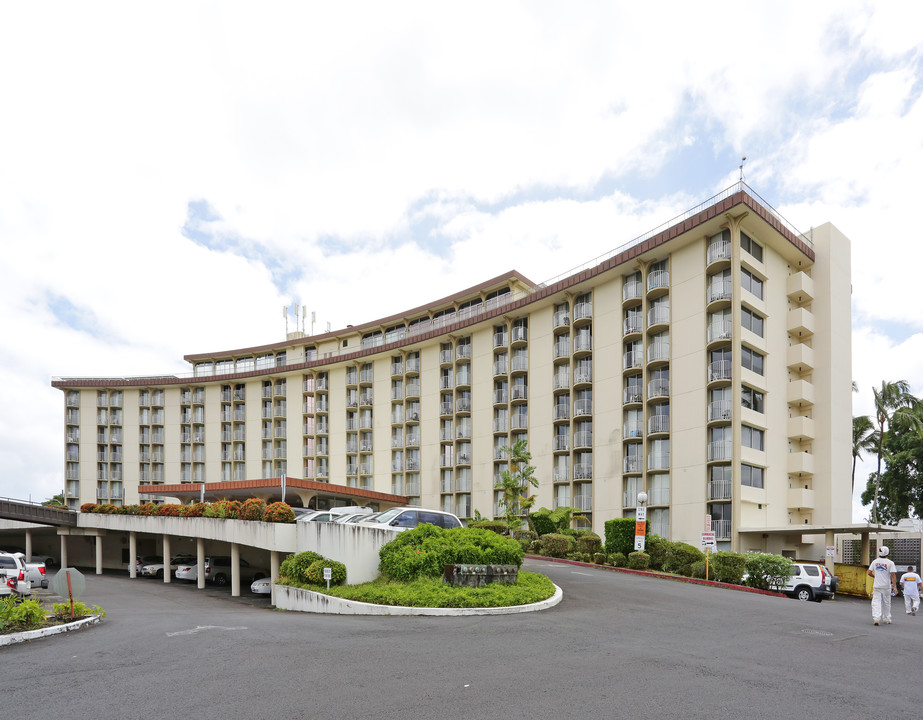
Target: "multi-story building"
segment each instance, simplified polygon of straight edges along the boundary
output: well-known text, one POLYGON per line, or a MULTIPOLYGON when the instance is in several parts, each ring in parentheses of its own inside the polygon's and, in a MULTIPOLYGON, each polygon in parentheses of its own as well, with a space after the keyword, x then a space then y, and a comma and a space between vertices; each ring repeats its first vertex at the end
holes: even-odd
POLYGON ((506 448, 525 439, 539 480, 535 507, 574 506, 581 522, 602 533, 605 520, 634 515, 639 492, 647 492, 650 530, 665 537, 697 544, 708 514, 720 548, 798 552, 814 540, 798 530, 850 521, 851 381, 849 241, 829 223, 801 236, 744 184, 738 184, 682 216, 565 276, 539 285, 512 271, 446 298, 395 315, 320 335, 293 333, 282 343, 188 356, 190 375, 132 379, 60 378, 52 382, 65 396, 66 497, 71 507, 87 501, 130 502, 167 496, 197 497, 201 484, 229 493, 238 486, 277 499, 280 475, 290 479, 302 500, 324 496, 403 501, 453 511, 461 517, 503 515, 496 481, 508 466, 506 448))

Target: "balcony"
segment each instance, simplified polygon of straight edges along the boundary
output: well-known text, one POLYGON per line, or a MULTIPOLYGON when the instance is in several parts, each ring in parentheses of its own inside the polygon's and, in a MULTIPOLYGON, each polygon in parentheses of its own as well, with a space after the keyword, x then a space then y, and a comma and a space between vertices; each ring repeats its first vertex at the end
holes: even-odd
POLYGON ((648 274, 647 283, 647 289, 649 293, 653 291, 668 289, 670 280, 669 270, 656 270, 648 274))
POLYGON ((515 414, 511 416, 510 421, 510 426, 512 430, 521 429, 528 429, 528 415, 524 414, 515 414))
POLYGON ((808 337, 814 334, 815 322, 813 313, 805 308, 800 307, 788 311, 787 320, 787 329, 789 334, 796 338, 803 339, 808 337))
POLYGON ((553 438, 553 451, 568 451, 570 448, 569 441, 569 437, 565 435, 554 435, 553 438))
POLYGON ((799 509, 804 510, 808 509, 812 510, 815 509, 815 494, 812 489, 800 488, 789 488, 787 495, 787 505, 788 509, 799 509))
POLYGON ((528 397, 528 387, 524 385, 514 385, 510 390, 511 399, 514 402, 526 400, 528 397))
POLYGON ((796 343, 787 347, 786 356, 787 367, 797 373, 803 373, 811 371, 815 368, 814 349, 802 343, 796 343))
POLYGON ((629 424, 627 423, 623 425, 623 439, 640 439, 643 435, 642 426, 639 424, 629 424))
POLYGON ((715 401, 708 404, 708 422, 723 421, 730 421, 732 418, 732 412, 731 403, 728 401, 715 401))
POLYGON ((570 378, 569 373, 564 373, 558 372, 553 377, 553 390, 562 390, 570 388, 570 378))
POLYGON ((709 363, 708 370, 708 383, 722 381, 727 381, 731 380, 732 364, 730 360, 720 360, 709 363))
POLYGON ((625 335, 639 334, 642 330, 643 320, 639 312, 626 317, 623 324, 624 334, 625 335))
POLYGON ((623 472, 628 473, 640 473, 642 470, 642 457, 640 456, 630 455, 623 458, 623 472))
POLYGON ((553 359, 559 359, 568 357, 570 353, 570 347, 568 341, 559 341, 553 344, 553 359))
POLYGON ((553 470, 553 483, 570 483, 570 473, 569 469, 565 466, 561 467, 555 467, 553 470))
POLYGON ((730 240, 719 239, 709 244, 707 251, 707 265, 712 265, 713 263, 730 260, 732 249, 730 240))
POLYGON ((528 328, 520 325, 521 326, 514 326, 511 330, 511 339, 513 345, 525 343, 528 339, 528 328))
POLYGON ((658 325, 669 324, 670 320, 670 312, 669 307, 664 307, 656 306, 650 308, 648 312, 648 327, 658 325))
POLYGON ((807 407, 813 405, 815 396, 813 383, 804 380, 796 380, 788 383, 787 392, 787 404, 799 407, 807 407))
POLYGON ((669 361, 670 357, 670 342, 662 340, 648 344, 648 363, 669 361))
POLYGON ((455 411, 459 413, 470 413, 471 409, 471 400, 468 398, 460 398, 455 401, 455 411))
POLYGON ((707 483, 707 497, 709 501, 718 500, 730 500, 731 498, 732 486, 731 481, 725 480, 714 480, 707 483))
POLYGON ((405 370, 407 374, 413 373, 415 374, 420 372, 420 361, 419 357, 407 357, 405 363, 405 370))
POLYGON ((787 467, 787 472, 791 475, 813 475, 815 471, 815 465, 813 455, 807 452, 794 452, 788 454, 787 467))
POLYGON ((816 437, 814 419, 802 416, 797 416, 788 418, 787 425, 787 434, 790 439, 801 443, 812 440, 816 437))
POLYGON ((623 286, 623 302, 641 299, 643 292, 643 285, 641 281, 637 280, 628 280, 623 286))
POLYGON ((710 304, 724 301, 728 301, 732 298, 733 286, 730 278, 718 278, 720 279, 710 281, 707 287, 706 298, 707 304, 710 304))
POLYGON ((592 435, 592 431, 578 431, 574 433, 574 440, 573 445, 575 449, 585 449, 592 448, 593 440, 592 435))
POLYGON ((403 362, 392 362, 390 366, 391 376, 398 376, 403 374, 403 362))
POLYGON ((592 318, 592 302, 583 302, 575 304, 573 314, 575 323, 581 320, 592 318))
POLYGON ((501 418, 495 418, 493 425, 493 433, 504 433, 509 431, 509 425, 508 418, 503 417, 501 418))
POLYGON ((708 443, 708 461, 715 461, 732 460, 733 446, 731 440, 720 440, 708 443))
POLYGON ((667 470, 670 466, 670 452, 652 452, 648 454, 648 470, 667 470))
POLYGON ((558 404, 553 406, 553 421, 557 421, 568 420, 570 417, 570 406, 565 404, 558 404))
POLYGON ((575 336, 573 342, 575 354, 590 352, 592 349, 592 336, 584 334, 575 336))
POLYGON ((718 323, 710 323, 707 328, 707 341, 709 344, 721 341, 726 341, 732 339, 732 323, 729 321, 726 322, 718 323))
POLYGON ((570 316, 568 311, 559 311, 554 313, 553 320, 553 327, 556 328, 568 326, 570 325, 570 316))
POLYGON ((592 399, 581 399, 574 402, 574 417, 590 415, 592 414, 592 399))
POLYGON ((592 463, 576 463, 573 468, 573 476, 575 480, 592 479, 592 463))
POLYGON ((649 498, 648 503, 649 506, 665 506, 670 504, 670 487, 657 487, 649 489, 648 494, 649 498))
POLYGON ((643 357, 643 352, 639 350, 625 352, 623 355, 623 369, 625 370, 641 368, 643 357))
POLYGON ((493 334, 493 347, 496 348, 504 347, 508 345, 508 334, 505 332, 498 332, 493 334))
POLYGON ((575 494, 572 498, 572 507, 585 512, 592 512, 593 506, 592 495, 583 493, 585 494, 575 494))
POLYGON ((493 376, 499 376, 506 375, 508 372, 508 363, 505 359, 493 362, 493 376))
POLYGON ((659 398, 669 397, 670 387, 669 378, 656 378, 648 382, 648 400, 659 398))
POLYGON ((814 282, 812 278, 802 271, 788 276, 786 283, 786 292, 788 297, 795 303, 801 305, 811 302, 814 298, 814 282))
POLYGON ((581 366, 576 369, 574 373, 574 385, 580 385, 587 384, 592 382, 592 368, 585 366, 581 366))
POLYGON ((668 433, 670 430, 670 419, 669 415, 654 415, 648 418, 648 434, 668 433))
POLYGON ((512 358, 511 367, 512 372, 524 372, 528 370, 528 357, 524 356, 516 356, 512 358))
POLYGON ((623 405, 642 403, 643 399, 643 394, 641 388, 638 386, 631 386, 623 389, 623 405))
POLYGON ((712 520, 712 528, 715 533, 716 540, 731 540, 731 520, 712 520))

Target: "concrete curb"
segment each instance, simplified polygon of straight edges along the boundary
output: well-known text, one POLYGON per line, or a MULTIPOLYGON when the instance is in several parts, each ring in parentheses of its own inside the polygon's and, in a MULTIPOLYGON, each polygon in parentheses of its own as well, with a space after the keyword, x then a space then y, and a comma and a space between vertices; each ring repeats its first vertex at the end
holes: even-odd
POLYGON ((5 635, 0 635, 0 647, 7 646, 27 641, 59 634, 76 630, 92 625, 98 624, 101 621, 102 617, 98 615, 94 615, 73 622, 40 629, 5 635))
POLYGON ((781 593, 743 586, 675 575, 659 572, 607 566, 560 558, 553 558, 545 556, 537 556, 527 555, 526 558, 530 560, 538 560, 572 565, 606 571, 638 575, 659 579, 731 590, 784 598, 788 597, 781 593))
POLYGON ((527 605, 486 608, 436 608, 378 605, 333 597, 321 593, 283 585, 276 585, 276 609, 327 614, 387 616, 448 616, 503 615, 538 611, 548 609, 560 603, 563 598, 562 590, 555 585, 555 594, 546 600, 527 605))

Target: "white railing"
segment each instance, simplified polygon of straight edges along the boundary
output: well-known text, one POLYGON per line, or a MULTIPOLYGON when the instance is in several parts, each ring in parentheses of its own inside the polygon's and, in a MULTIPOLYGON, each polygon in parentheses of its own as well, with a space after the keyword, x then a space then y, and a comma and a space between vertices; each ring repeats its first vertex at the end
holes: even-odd
POLYGON ((649 344, 648 347, 648 362, 669 360, 670 356, 670 345, 669 341, 660 340, 649 344))
POLYGON ((641 281, 637 280, 630 280, 625 283, 623 287, 623 301, 625 301, 642 298, 643 293, 643 285, 641 281))
POLYGON ((554 435, 553 438, 553 451, 564 451, 569 450, 569 437, 565 435, 554 435))
POLYGON ((730 480, 712 480, 707 483, 707 488, 708 500, 727 500, 731 499, 731 493, 732 489, 730 480))
POLYGON ((623 389, 623 404, 638 403, 642 402, 643 398, 643 394, 641 388, 636 386, 632 386, 623 389))
POLYGON ((573 476, 575 480, 584 479, 592 479, 592 464, 588 463, 576 463, 573 468, 573 476))
POLYGON ((716 539, 721 540, 729 540, 731 537, 731 520, 713 520, 712 527, 716 535, 716 539))
POLYGON ((585 431, 579 431, 574 433, 574 448, 588 448, 592 447, 592 431, 583 430, 585 431))
POLYGON ((652 434, 655 433, 662 433, 669 432, 670 428, 670 420, 669 415, 654 415, 648 418, 648 432, 652 434))
POLYGON ((669 270, 655 270, 648 275, 647 282, 648 291, 669 286, 669 270))
POLYGON ((707 264, 711 264, 720 260, 729 260, 731 257, 731 245, 730 240, 719 239, 709 244, 707 251, 707 264))
POLYGON ((656 306, 649 309, 648 314, 648 325, 668 324, 670 320, 670 311, 669 307, 656 306))
POLYGON ((670 386, 669 379, 659 378, 650 381, 648 384, 648 398, 665 397, 669 396, 670 386))
POLYGON ((641 332, 643 325, 642 317, 639 313, 630 315, 624 319, 623 327, 625 335, 641 332))
POLYGON ((708 370, 708 381, 712 382, 720 380, 731 380, 731 360, 719 360, 719 361, 710 362, 708 370))
POLYGON ((641 456, 626 456, 623 460, 623 472, 630 472, 634 473, 641 472, 642 468, 642 460, 641 456))
POLYGON ((730 299, 732 296, 732 283, 730 278, 721 278, 720 281, 711 281, 707 288, 707 302, 710 303, 720 300, 730 299))
POLYGON ((732 457, 732 442, 721 440, 708 443, 708 461, 725 460, 730 460, 732 457))
POLYGON ((729 420, 732 418, 731 409, 731 403, 727 401, 715 401, 708 404, 708 421, 725 420, 729 420))
POLYGON ((721 340, 726 340, 732 338, 732 323, 728 321, 718 323, 710 323, 707 329, 707 339, 709 343, 721 340))

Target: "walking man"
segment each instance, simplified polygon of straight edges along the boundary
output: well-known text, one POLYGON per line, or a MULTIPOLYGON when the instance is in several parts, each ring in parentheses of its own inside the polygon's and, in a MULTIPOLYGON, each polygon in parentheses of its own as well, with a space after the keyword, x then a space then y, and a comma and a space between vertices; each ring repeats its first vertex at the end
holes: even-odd
POLYGON ((904 597, 906 613, 915 616, 920 607, 920 592, 923 587, 923 581, 920 576, 914 570, 914 566, 909 565, 907 571, 901 576, 900 581, 904 597))
POLYGON ((893 562, 888 558, 890 548, 883 546, 878 549, 878 558, 872 562, 867 571, 867 575, 874 578, 871 604, 873 621, 876 626, 882 622, 886 624, 891 624, 891 601, 892 595, 897 595, 896 568, 893 562))

